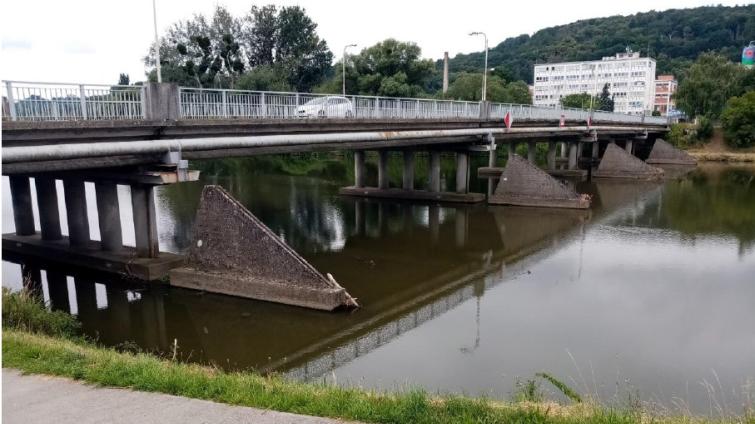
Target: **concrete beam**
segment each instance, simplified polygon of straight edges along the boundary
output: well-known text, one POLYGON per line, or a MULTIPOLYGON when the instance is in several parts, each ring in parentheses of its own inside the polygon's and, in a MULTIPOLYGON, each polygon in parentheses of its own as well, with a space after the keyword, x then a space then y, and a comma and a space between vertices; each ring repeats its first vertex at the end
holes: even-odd
POLYGON ((111 252, 115 252, 121 250, 123 246, 122 239, 122 233, 117 188, 115 184, 103 182, 104 183, 95 183, 96 200, 98 211, 98 218, 100 233, 102 250, 111 252))
POLYGON ((33 209, 31 195, 30 181, 28 177, 24 176, 15 176, 11 175, 9 178, 11 197, 13 208, 14 223, 17 235, 31 235, 35 233, 35 229, 33 209))
POLYGON ((44 177, 37 177, 35 180, 38 207, 40 218, 41 235, 43 240, 53 241, 54 240, 60 240, 62 236, 60 224, 60 218, 57 193, 55 180, 44 177))
POLYGON ((64 179, 63 183, 69 234, 69 242, 72 247, 84 247, 88 245, 90 241, 90 234, 84 181, 79 179, 64 179))
POLYGON ((403 152, 403 157, 404 161, 403 166, 403 181, 402 187, 406 190, 414 190, 414 177, 415 159, 413 151, 408 150, 403 152))
POLYGON ((354 169, 355 183, 355 187, 364 187, 365 183, 365 175, 366 171, 365 166, 365 151, 354 151, 354 169))
POLYGON ((159 246, 155 206, 154 195, 154 188, 151 186, 139 185, 132 185, 131 190, 132 205, 135 236, 135 248, 139 257, 154 258, 158 257, 159 253, 159 246))
POLYGON ((388 163, 388 150, 379 150, 378 153, 378 187, 382 189, 387 189, 389 186, 388 163))

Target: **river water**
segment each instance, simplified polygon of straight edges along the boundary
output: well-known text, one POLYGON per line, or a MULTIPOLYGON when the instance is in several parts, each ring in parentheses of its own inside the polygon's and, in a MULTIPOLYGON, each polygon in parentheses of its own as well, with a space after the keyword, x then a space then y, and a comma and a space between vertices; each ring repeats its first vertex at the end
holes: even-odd
MULTIPOLYGON (((52 306, 78 315, 87 334, 107 345, 170 354, 176 345, 180 359, 215 364, 223 368, 277 371, 292 378, 380 389, 424 388, 429 391, 510 398, 517 384, 544 370, 581 392, 617 406, 630 406, 641 400, 662 408, 714 415, 741 413, 755 386, 755 166, 701 165, 691 173, 659 183, 621 182, 576 182, 577 191, 593 194, 593 209, 585 212, 506 207, 429 205, 338 197, 337 188, 348 183, 346 177, 294 177, 236 169, 231 177, 212 171, 205 172, 201 182, 160 188, 157 192, 161 250, 179 252, 189 246, 193 219, 203 184, 221 184, 322 272, 330 272, 364 307, 354 312, 327 313, 152 284, 21 258, 3 258, 3 285, 18 290, 25 272, 40 280, 44 298, 52 306)), ((3 232, 14 231, 6 177, 3 182, 3 232)), ((124 229, 131 225, 129 188, 119 186, 124 229)), ((95 209, 89 213, 93 238, 98 239, 95 209)), ((133 245, 133 232, 126 231, 124 242, 133 245)), ((87 185, 90 204, 94 204, 93 186, 87 185)), ((542 382, 542 388, 558 399, 559 395, 542 382)), ((481 190, 483 181, 473 181, 473 186, 481 190)))

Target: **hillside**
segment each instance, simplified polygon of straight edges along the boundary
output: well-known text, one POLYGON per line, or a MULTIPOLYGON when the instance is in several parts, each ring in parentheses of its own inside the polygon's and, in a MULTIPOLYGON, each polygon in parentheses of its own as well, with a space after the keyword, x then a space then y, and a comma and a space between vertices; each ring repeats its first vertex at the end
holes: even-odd
MULTIPOLYGON (((687 9, 675 9, 658 12, 654 11, 626 16, 616 16, 583 20, 565 25, 542 29, 531 36, 525 34, 505 40, 489 50, 489 67, 505 67, 510 78, 523 80, 532 83, 533 64, 546 62, 592 60, 612 55, 629 47, 645 56, 649 50, 651 56, 657 60, 657 73, 674 73, 682 78, 682 70, 702 52, 712 50, 722 53, 734 61, 739 61, 742 49, 751 40, 755 40, 755 4, 734 7, 710 6, 687 9)), ((450 60, 450 72, 477 71, 483 66, 483 52, 460 54, 450 60)))

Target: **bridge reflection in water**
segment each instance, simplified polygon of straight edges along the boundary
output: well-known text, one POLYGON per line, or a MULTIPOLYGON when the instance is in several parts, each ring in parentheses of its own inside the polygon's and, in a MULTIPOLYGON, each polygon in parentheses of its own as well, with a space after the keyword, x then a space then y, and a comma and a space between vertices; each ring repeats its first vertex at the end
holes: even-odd
MULTIPOLYGON (((365 307, 352 314, 332 314, 121 279, 96 272, 66 268, 7 255, 4 260, 22 264, 21 269, 6 265, 6 276, 15 274, 17 288, 22 272, 53 309, 71 311, 80 317, 86 334, 109 346, 131 342, 148 351, 168 352, 176 339, 182 359, 215 364, 224 368, 283 372, 294 378, 312 379, 365 354, 474 297, 480 297, 492 287, 515 278, 532 264, 556 252, 562 244, 584 234, 585 226, 640 213, 659 195, 658 184, 614 183, 608 187, 587 185, 579 189, 593 192, 597 206, 592 213, 484 206, 452 208, 385 201, 342 199, 331 196, 336 186, 313 186, 283 178, 276 183, 256 186, 279 191, 272 202, 258 202, 263 197, 248 183, 234 193, 320 270, 335 274, 365 307), (300 239, 311 233, 311 239, 300 239)), ((186 204, 195 203, 193 187, 161 194, 160 215, 175 226, 169 245, 186 246, 193 212, 186 204)), ((5 282, 13 284, 13 276, 5 282)))

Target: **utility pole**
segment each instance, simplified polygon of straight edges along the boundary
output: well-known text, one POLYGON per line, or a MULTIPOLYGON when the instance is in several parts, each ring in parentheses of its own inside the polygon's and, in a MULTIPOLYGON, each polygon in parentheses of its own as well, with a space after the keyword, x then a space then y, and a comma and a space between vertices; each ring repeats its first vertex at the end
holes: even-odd
POLYGON ((162 82, 161 71, 160 56, 159 47, 160 49, 159 40, 157 27, 156 8, 156 0, 153 0, 153 19, 155 42, 155 50, 157 78, 157 82, 160 83, 162 82))
POLYGON ((484 62, 483 83, 481 100, 486 102, 486 80, 488 69, 488 40, 486 34, 483 32, 473 32, 468 35, 473 36, 481 35, 484 37, 485 57, 484 62))
POLYGON ((346 52, 347 48, 351 47, 355 47, 358 45, 354 44, 351 44, 344 46, 343 50, 342 65, 342 93, 345 97, 346 93, 346 78, 345 74, 346 64, 346 52))

